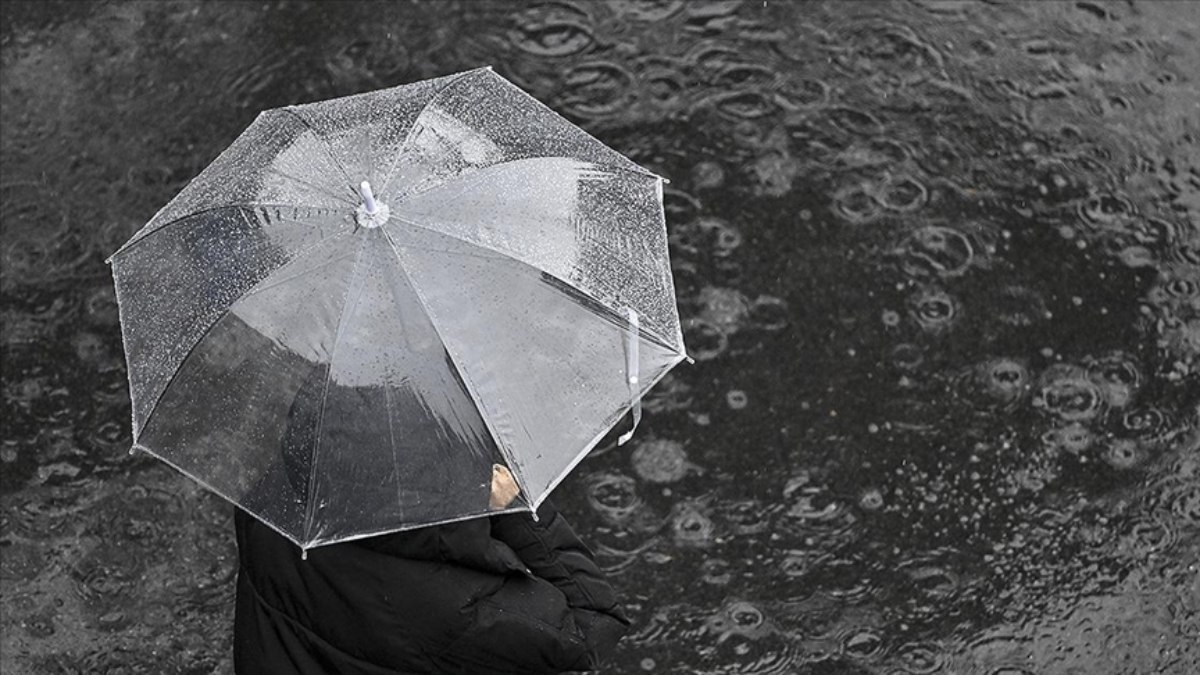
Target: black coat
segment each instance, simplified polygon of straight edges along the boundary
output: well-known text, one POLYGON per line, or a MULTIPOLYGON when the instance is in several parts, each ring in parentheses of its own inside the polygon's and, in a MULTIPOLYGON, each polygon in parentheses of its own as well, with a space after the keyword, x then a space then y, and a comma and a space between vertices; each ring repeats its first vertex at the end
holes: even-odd
POLYGON ((625 632, 629 624, 591 555, 563 518, 548 503, 539 508, 540 523, 523 513, 476 519, 315 548, 302 561, 300 548, 239 509, 235 518, 240 561, 235 628, 235 669, 240 674, 546 673, 594 669, 625 632))

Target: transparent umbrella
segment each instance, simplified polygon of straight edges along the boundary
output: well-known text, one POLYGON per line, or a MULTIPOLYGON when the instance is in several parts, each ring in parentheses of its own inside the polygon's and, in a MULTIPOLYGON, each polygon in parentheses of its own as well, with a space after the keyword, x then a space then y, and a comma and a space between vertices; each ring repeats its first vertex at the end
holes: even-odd
POLYGON ((492 464, 507 465, 522 490, 511 510, 535 510, 578 461, 632 408, 652 385, 686 357, 675 300, 662 209, 662 179, 605 146, 490 70, 482 69, 370 93, 267 111, 111 258, 129 373, 134 446, 163 460, 306 548, 413 527, 487 515, 492 464))

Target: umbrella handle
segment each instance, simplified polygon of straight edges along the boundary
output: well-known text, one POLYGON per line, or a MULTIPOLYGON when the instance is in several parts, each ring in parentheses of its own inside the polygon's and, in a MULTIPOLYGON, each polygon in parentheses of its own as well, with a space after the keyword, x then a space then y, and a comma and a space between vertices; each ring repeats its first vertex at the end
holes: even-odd
POLYGON ((626 308, 629 325, 626 334, 626 378, 632 400, 633 426, 618 438, 618 445, 623 445, 631 438, 641 419, 641 403, 639 393, 639 317, 636 311, 630 308, 626 308))

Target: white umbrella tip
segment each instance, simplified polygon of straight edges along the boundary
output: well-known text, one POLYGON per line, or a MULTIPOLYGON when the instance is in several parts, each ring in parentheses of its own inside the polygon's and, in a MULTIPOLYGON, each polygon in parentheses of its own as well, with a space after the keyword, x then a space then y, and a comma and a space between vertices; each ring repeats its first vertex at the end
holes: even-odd
POLYGON ((360 184, 358 189, 363 201, 356 211, 356 220, 360 226, 372 229, 380 226, 386 223, 389 217, 389 207, 384 203, 376 201, 373 191, 368 181, 364 180, 360 184))
POLYGON ((359 191, 363 199, 363 204, 367 213, 373 215, 377 212, 377 205, 375 201, 372 189, 368 181, 365 180, 360 183, 359 191))

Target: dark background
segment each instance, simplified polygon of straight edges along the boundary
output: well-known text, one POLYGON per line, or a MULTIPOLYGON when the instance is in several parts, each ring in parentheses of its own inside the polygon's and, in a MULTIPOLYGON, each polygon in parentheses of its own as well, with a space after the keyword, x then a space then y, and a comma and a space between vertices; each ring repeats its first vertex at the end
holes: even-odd
POLYGON ((488 64, 635 161, 671 179, 665 198, 680 307, 693 366, 681 366, 652 393, 634 443, 598 449, 554 495, 611 573, 637 623, 607 673, 1193 673, 1200 669, 1200 499, 1197 403, 1200 399, 1200 123, 1200 2, 857 2, 558 0, 546 2, 3 2, 0 30, 0 215, 2 219, 3 445, 0 449, 0 655, 5 673, 201 673, 229 671, 234 550, 229 506, 153 460, 129 454, 129 405, 115 299, 105 259, 240 133, 261 109, 382 88, 488 64))

